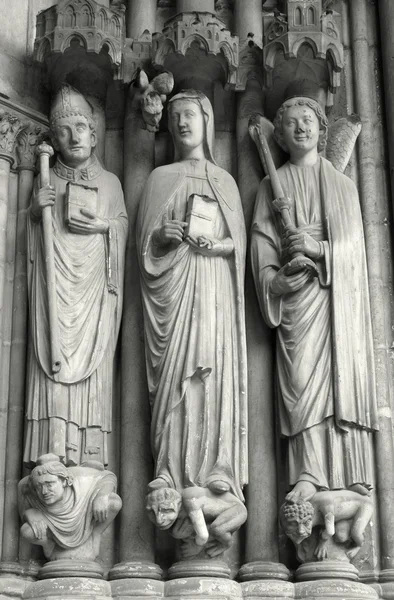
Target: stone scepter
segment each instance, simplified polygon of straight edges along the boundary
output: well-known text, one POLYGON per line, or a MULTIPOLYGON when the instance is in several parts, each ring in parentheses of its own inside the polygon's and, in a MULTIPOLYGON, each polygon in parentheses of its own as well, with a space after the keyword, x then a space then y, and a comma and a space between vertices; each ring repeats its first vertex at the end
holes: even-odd
MULTIPOLYGON (((50 351, 51 351, 51 366, 55 381, 59 379, 55 376, 61 369, 59 338, 56 292, 56 279, 53 242, 52 227, 52 206, 45 206, 42 212, 43 233, 46 261, 46 268, 49 323, 50 351)), ((41 188, 50 184, 49 159, 54 153, 53 148, 48 144, 44 143, 37 146, 37 152, 40 162, 40 172, 41 188)))
MULTIPOLYGON (((290 209, 292 204, 292 200, 284 195, 283 189, 279 179, 266 136, 263 132, 263 126, 264 116, 256 114, 249 119, 249 133, 257 147, 261 162, 265 171, 269 176, 274 199, 272 202, 275 211, 280 214, 284 228, 288 230, 296 228, 290 214, 290 209)), ((292 259, 286 264, 286 273, 289 275, 305 270, 309 270, 313 276, 317 276, 317 268, 315 263, 303 253, 298 251, 292 254, 292 259)))

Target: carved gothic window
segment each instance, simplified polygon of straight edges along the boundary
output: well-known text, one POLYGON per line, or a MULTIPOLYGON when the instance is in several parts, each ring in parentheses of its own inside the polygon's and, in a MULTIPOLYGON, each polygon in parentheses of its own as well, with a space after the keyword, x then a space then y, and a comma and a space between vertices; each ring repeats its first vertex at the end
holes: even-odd
POLYGON ((75 12, 72 6, 68 6, 65 12, 64 19, 64 26, 67 27, 71 27, 69 28, 75 27, 76 23, 76 17, 75 12))
POLYGON ((307 16, 307 24, 310 25, 314 25, 315 23, 315 11, 313 7, 311 7, 308 9, 307 16))
POLYGON ((302 25, 302 9, 299 7, 298 6, 295 10, 294 17, 294 24, 295 26, 299 26, 302 25))

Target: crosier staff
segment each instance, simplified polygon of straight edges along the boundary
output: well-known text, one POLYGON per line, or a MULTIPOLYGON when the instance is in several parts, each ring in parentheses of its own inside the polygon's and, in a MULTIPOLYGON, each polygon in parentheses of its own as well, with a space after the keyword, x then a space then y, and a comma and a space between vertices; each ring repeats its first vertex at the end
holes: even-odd
MULTIPOLYGON (((42 217, 46 272, 48 299, 49 327, 51 362, 51 367, 54 380, 58 381, 58 374, 61 368, 59 335, 57 307, 56 288, 56 278, 54 256, 52 221, 52 206, 45 206, 42 211, 42 217)), ((50 184, 49 159, 54 153, 54 149, 48 144, 44 143, 37 146, 37 152, 40 162, 40 174, 41 188, 50 184)))
MULTIPOLYGON (((265 119, 261 114, 254 114, 249 121, 249 133, 256 145, 265 172, 269 177, 274 199, 272 202, 275 211, 280 213, 282 222, 285 229, 296 229, 291 216, 290 211, 292 202, 290 198, 285 197, 270 150, 268 142, 263 130, 265 119)), ((317 269, 316 265, 311 259, 301 252, 297 251, 292 254, 292 259, 286 264, 286 275, 290 275, 303 270, 309 270, 313 276, 317 276, 317 269)))

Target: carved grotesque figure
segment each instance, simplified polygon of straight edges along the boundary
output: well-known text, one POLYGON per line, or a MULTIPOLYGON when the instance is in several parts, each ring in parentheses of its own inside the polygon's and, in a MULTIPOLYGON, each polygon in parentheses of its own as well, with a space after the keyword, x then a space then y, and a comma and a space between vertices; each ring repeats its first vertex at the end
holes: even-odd
POLYGON ((338 543, 353 546, 345 551, 349 558, 354 558, 360 550, 363 543, 365 530, 373 514, 373 506, 371 498, 349 490, 319 491, 308 501, 300 499, 296 502, 286 501, 280 511, 281 523, 287 536, 298 546, 311 536, 314 527, 319 527, 319 538, 312 553, 319 561, 328 557, 328 549, 329 541, 333 538, 338 543))
POLYGON ((232 534, 246 521, 247 511, 242 501, 229 492, 218 494, 213 492, 209 489, 195 486, 183 489, 182 497, 176 490, 169 488, 159 488, 149 493, 147 497, 147 510, 152 521, 162 530, 171 529, 172 536, 183 541, 181 547, 181 557, 186 558, 199 555, 202 551, 212 558, 221 555, 230 547, 232 540, 232 534))
POLYGON ((204 94, 188 89, 172 98, 169 105, 169 124, 175 147, 175 163, 154 170, 147 183, 140 207, 137 231, 144 311, 147 367, 152 414, 152 445, 155 462, 155 478, 149 486, 150 491, 162 488, 174 488, 181 496, 186 488, 200 487, 219 495, 229 493, 243 502, 242 489, 247 480, 246 358, 243 287, 245 248, 245 233, 242 209, 238 190, 231 176, 215 164, 212 153, 214 130, 212 106, 204 94))
POLYGON ((111 431, 113 360, 122 311, 124 257, 127 229, 127 219, 121 186, 116 176, 104 170, 94 153, 96 142, 95 125, 91 107, 82 95, 69 85, 62 85, 51 106, 50 123, 54 146, 58 153, 56 162, 50 172, 50 185, 42 187, 38 178, 33 192, 28 223, 28 273, 30 316, 30 337, 27 379, 27 432, 24 459, 27 464, 35 463, 41 454, 53 451, 69 465, 76 465, 90 458, 108 463, 107 434, 111 431), (52 206, 52 222, 57 318, 55 325, 59 342, 60 371, 54 375, 51 369, 50 338, 48 287, 46 279, 46 258, 43 240, 42 211, 46 206, 52 206))
POLYGON ((31 475, 20 481, 18 493, 21 518, 24 522, 21 528, 21 535, 30 542, 42 546, 46 557, 50 560, 56 560, 64 558, 73 559, 95 560, 99 552, 101 535, 118 513, 122 505, 120 497, 116 493, 116 478, 114 474, 105 470, 102 464, 92 461, 83 466, 67 468, 55 454, 41 455, 31 475))

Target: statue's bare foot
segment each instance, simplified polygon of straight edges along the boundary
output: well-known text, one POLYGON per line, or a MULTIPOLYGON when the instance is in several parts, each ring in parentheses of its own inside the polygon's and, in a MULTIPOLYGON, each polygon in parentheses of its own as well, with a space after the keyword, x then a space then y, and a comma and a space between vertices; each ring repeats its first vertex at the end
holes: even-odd
POLYGON ((371 496, 371 490, 369 489, 364 485, 360 483, 357 483, 350 486, 349 487, 350 490, 364 496, 371 496))
POLYGON ((208 485, 208 487, 213 493, 218 494, 222 494, 230 491, 230 485, 228 482, 221 480, 212 480, 208 485))
POLYGON ((302 480, 297 482, 293 489, 286 495, 286 501, 296 503, 301 500, 309 500, 317 491, 315 486, 309 481, 302 480))
POLYGON ((163 478, 159 477, 155 479, 148 484, 148 491, 151 492, 158 489, 168 487, 167 483, 166 482, 163 478))

